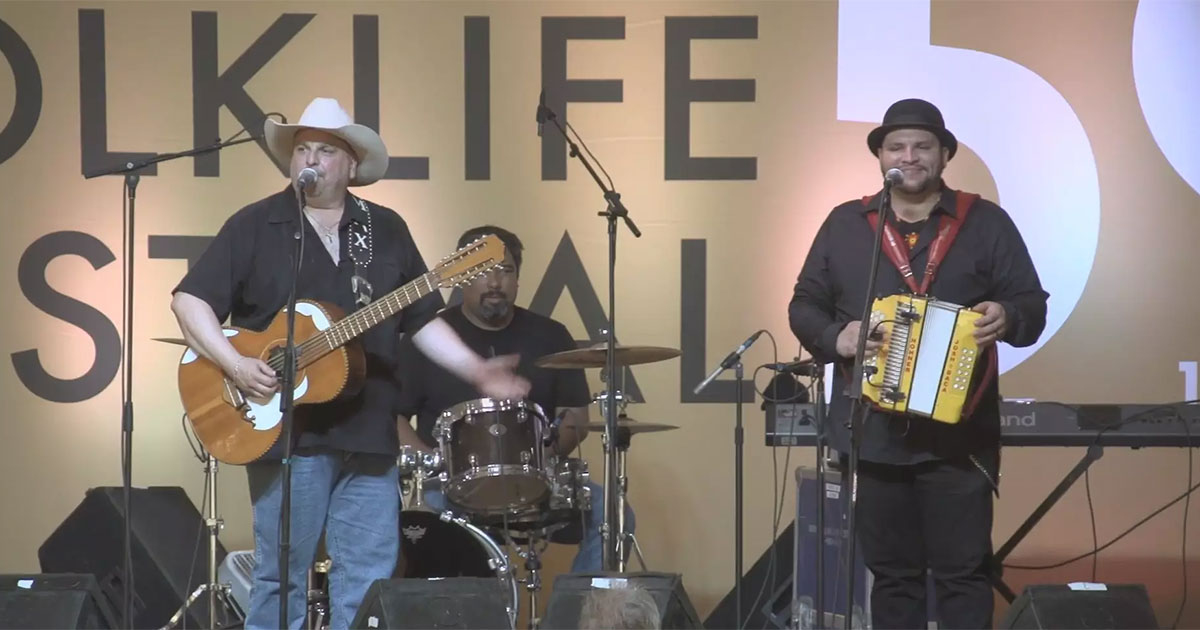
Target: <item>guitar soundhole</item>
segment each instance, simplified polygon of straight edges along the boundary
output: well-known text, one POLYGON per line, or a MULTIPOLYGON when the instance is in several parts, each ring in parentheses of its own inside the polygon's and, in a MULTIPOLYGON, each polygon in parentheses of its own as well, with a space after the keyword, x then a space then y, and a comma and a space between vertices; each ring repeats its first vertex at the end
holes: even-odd
MULTIPOLYGON (((271 348, 268 352, 266 360, 267 365, 275 370, 277 378, 281 378, 284 364, 284 358, 285 350, 283 345, 278 345, 271 348)), ((302 351, 298 348, 296 360, 297 364, 299 363, 299 359, 302 355, 302 351)), ((299 372, 298 364, 295 370, 299 372)))

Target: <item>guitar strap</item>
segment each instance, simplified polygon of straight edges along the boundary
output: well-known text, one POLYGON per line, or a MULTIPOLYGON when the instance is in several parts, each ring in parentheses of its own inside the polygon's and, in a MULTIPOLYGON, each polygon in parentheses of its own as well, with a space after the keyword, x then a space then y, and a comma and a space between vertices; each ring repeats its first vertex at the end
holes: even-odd
POLYGON ((355 272, 351 279, 351 287, 356 297, 356 304, 360 307, 369 305, 373 298, 373 285, 366 279, 368 266, 373 259, 373 239, 371 213, 367 203, 359 197, 353 197, 366 218, 365 222, 351 221, 347 230, 349 255, 355 267, 355 272))

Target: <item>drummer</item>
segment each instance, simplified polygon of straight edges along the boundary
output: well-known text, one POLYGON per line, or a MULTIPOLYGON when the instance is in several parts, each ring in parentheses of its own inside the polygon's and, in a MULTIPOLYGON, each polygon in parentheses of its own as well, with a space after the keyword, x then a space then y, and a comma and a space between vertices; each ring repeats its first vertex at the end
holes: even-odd
MULTIPOLYGON (((460 335, 465 344, 483 356, 520 355, 516 372, 531 382, 529 398, 540 406, 552 422, 550 452, 567 458, 587 435, 590 395, 583 369, 545 369, 534 366, 534 361, 543 356, 577 348, 574 339, 562 323, 515 305, 523 247, 517 236, 503 228, 487 225, 467 230, 459 239, 459 248, 483 236, 494 235, 505 244, 506 254, 503 264, 463 288, 461 305, 445 308, 438 316, 460 335)), ((484 397, 475 388, 431 362, 406 338, 401 343, 397 376, 400 386, 397 408, 400 443, 430 452, 437 446, 433 431, 436 420, 442 412, 460 403, 484 397), (415 430, 410 422, 416 416, 415 430)), ((583 515, 584 529, 582 541, 571 568, 573 573, 601 571, 603 546, 600 529, 603 519, 603 489, 597 484, 589 482, 592 495, 591 510, 583 515)), ((426 492, 426 500, 436 509, 443 509, 442 497, 426 492)), ((627 531, 633 532, 633 514, 626 504, 627 531)))

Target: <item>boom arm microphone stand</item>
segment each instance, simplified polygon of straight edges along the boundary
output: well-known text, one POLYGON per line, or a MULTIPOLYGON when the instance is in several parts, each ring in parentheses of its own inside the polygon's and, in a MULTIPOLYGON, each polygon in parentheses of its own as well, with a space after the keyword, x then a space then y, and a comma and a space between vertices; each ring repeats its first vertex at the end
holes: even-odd
POLYGON ((181 152, 155 155, 144 160, 127 162, 123 165, 96 170, 84 174, 85 180, 107 175, 124 174, 124 188, 126 208, 124 242, 123 281, 124 308, 123 337, 124 344, 122 402, 122 473, 124 524, 123 541, 123 584, 122 621, 125 628, 133 628, 132 610, 133 592, 132 582, 131 533, 132 443, 132 435, 134 423, 134 408, 132 400, 133 351, 134 262, 135 207, 136 189, 140 179, 140 171, 153 164, 181 158, 197 156, 218 151, 227 147, 259 139, 252 136, 238 140, 219 141, 210 145, 181 152))
POLYGON ((744 440, 743 417, 743 394, 744 372, 741 357, 765 330, 760 330, 754 333, 732 352, 692 391, 697 395, 722 372, 732 367, 735 371, 735 383, 736 387, 734 443, 735 447, 735 574, 734 589, 735 611, 735 630, 741 630, 746 622, 742 617, 743 540, 743 444, 744 440))
POLYGON ((849 488, 847 527, 848 538, 846 546, 846 608, 844 612, 844 629, 850 630, 853 616, 856 541, 857 469, 861 444, 861 430, 870 412, 870 405, 864 400, 863 387, 866 343, 868 339, 882 245, 883 233, 889 217, 891 202, 891 189, 894 181, 893 171, 902 177, 898 169, 890 169, 887 174, 881 194, 879 212, 879 225, 876 231, 862 317, 861 318, 850 387, 851 406, 850 421, 850 454, 846 472, 849 488))
POLYGON ((536 117, 539 127, 547 121, 552 122, 569 146, 569 156, 576 158, 580 161, 602 191, 606 204, 606 210, 597 214, 607 219, 608 251, 608 324, 606 333, 606 372, 608 380, 606 391, 604 444, 605 454, 604 521, 601 529, 603 544, 602 567, 607 571, 618 570, 618 546, 623 532, 616 531, 617 521, 617 508, 615 504, 618 491, 617 404, 616 393, 617 375, 615 321, 615 278, 617 219, 621 218, 635 237, 640 237, 641 233, 629 216, 628 212, 615 189, 609 189, 569 136, 555 113, 545 103, 543 91, 540 100, 536 117))

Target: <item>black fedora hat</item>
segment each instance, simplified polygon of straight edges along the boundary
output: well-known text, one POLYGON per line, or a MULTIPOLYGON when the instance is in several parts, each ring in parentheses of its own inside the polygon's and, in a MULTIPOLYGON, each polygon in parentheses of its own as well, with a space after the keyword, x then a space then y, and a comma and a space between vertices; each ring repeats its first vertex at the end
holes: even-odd
POLYGON ((943 117, 939 109, 931 103, 920 99, 911 98, 898 101, 887 109, 881 125, 872 130, 867 137, 868 148, 877 156, 885 137, 891 131, 899 129, 923 129, 934 133, 949 151, 949 158, 953 158, 957 150, 957 139, 945 126, 943 117))

